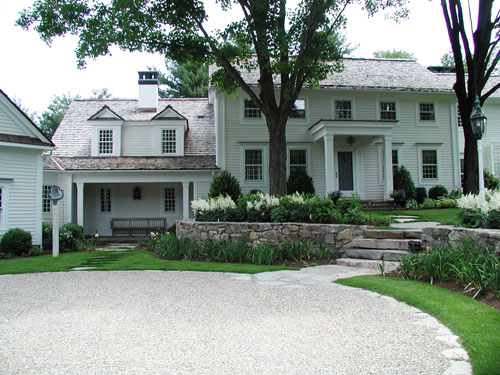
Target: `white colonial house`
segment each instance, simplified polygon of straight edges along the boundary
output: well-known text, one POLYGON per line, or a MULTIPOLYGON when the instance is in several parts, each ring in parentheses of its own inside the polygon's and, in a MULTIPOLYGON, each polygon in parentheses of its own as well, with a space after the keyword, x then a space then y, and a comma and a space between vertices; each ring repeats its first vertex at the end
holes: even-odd
MULTIPOLYGON (((57 184, 65 191, 65 197, 62 203, 62 222, 75 222, 84 226, 86 235, 96 233, 108 235, 112 234, 110 223, 113 218, 166 218, 169 227, 178 219, 191 217, 190 201, 207 195, 212 177, 224 168, 239 180, 244 193, 257 189, 267 192, 269 183, 269 137, 263 116, 243 91, 231 96, 213 87, 209 87, 209 99, 157 99, 157 75, 153 72, 139 72, 139 100, 77 100, 73 102, 53 138, 56 148, 44 161, 46 185, 57 184)), ((429 188, 438 184, 451 188, 460 186, 461 131, 459 127, 456 100, 450 80, 410 60, 378 59, 345 59, 344 70, 322 81, 319 89, 304 88, 290 116, 287 126, 287 171, 302 167, 313 179, 316 191, 320 196, 339 189, 346 195, 357 194, 367 200, 386 200, 393 189, 392 180, 393 168, 404 164, 411 173, 416 185, 429 188)), ((257 75, 253 72, 244 73, 244 79, 258 91, 257 75)), ((488 100, 485 110, 487 117, 494 111, 499 98, 488 100)), ((50 220, 50 205, 44 204, 44 220, 50 220)), ((494 133, 495 124, 490 118, 488 132, 494 133)))
POLYGON ((42 240, 42 190, 43 178, 42 155, 45 151, 51 150, 55 147, 51 142, 22 111, 9 98, 4 92, 0 89, 0 238, 8 229, 19 228, 32 233, 33 244, 40 245, 42 240))

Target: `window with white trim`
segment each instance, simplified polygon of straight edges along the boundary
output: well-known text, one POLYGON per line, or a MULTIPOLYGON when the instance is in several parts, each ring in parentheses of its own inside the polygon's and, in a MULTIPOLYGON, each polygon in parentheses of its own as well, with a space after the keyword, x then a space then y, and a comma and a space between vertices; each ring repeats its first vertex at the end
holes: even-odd
POLYGON ((300 170, 306 173, 307 173, 307 150, 305 149, 290 149, 289 152, 289 170, 290 174, 296 170, 300 170))
POLYGON ((111 213, 112 211, 111 189, 112 188, 101 188, 100 191, 100 212, 103 213, 111 213))
POLYGON ((176 152, 176 130, 174 129, 162 129, 162 154, 175 154, 176 152))
POLYGON ((334 118, 338 120, 345 119, 352 119, 352 102, 349 100, 336 100, 335 103, 335 107, 334 118))
POLYGON ((100 128, 99 133, 98 153, 103 155, 108 154, 113 154, 113 130, 111 129, 101 129, 100 128))
POLYGON ((438 150, 430 150, 422 149, 421 151, 422 155, 422 179, 437 179, 438 177, 437 151, 438 150))
POLYGON ((399 159, 398 150, 393 149, 392 152, 392 162, 393 176, 399 167, 399 159))
POLYGON ((3 189, 4 188, 0 187, 0 228, 4 227, 3 226, 3 189))
POLYGON ((434 103, 419 103, 419 117, 420 121, 435 121, 435 112, 434 103))
POLYGON ((43 185, 42 202, 42 212, 45 213, 50 213, 51 211, 51 201, 49 197, 50 195, 50 185, 43 185))
POLYGON ((305 104, 306 104, 304 99, 298 99, 295 101, 289 116, 289 118, 301 119, 305 119, 306 117, 306 111, 305 104))
POLYGON ((176 210, 175 187, 166 187, 164 190, 164 211, 167 212, 175 212, 176 210))
POLYGON ((396 103, 394 102, 380 102, 380 119, 383 120, 395 120, 397 119, 396 108, 396 103))
POLYGON ((244 118, 261 118, 261 111, 258 107, 253 101, 253 100, 249 98, 244 100, 244 118))
POLYGON ((263 181, 263 153, 262 149, 245 149, 244 159, 245 169, 245 181, 263 181))

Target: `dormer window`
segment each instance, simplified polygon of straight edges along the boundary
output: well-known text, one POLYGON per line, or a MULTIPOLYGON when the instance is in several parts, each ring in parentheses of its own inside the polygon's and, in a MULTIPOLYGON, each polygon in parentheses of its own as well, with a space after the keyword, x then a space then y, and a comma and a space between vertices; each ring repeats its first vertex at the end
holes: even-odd
POLYGON ((165 154, 176 154, 176 129, 162 129, 162 153, 165 154))
POLYGON ((111 129, 102 129, 100 130, 99 131, 99 143, 98 147, 100 156, 101 155, 108 155, 113 154, 113 130, 111 129))

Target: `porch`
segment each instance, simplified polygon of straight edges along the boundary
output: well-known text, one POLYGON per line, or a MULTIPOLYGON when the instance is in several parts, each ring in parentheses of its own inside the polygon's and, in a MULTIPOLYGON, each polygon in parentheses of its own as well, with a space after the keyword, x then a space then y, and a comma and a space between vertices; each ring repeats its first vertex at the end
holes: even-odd
POLYGON ((363 171, 362 164, 368 160, 363 160, 363 151, 377 143, 382 144, 382 151, 381 160, 370 160, 370 166, 377 168, 381 166, 381 171, 384 178, 380 181, 383 185, 383 199, 388 200, 393 189, 392 154, 393 145, 392 140, 392 129, 398 124, 397 120, 358 121, 354 120, 321 120, 310 127, 309 131, 315 142, 323 142, 324 152, 324 162, 326 194, 339 190, 345 195, 360 194, 362 197, 364 173, 370 171, 363 171))

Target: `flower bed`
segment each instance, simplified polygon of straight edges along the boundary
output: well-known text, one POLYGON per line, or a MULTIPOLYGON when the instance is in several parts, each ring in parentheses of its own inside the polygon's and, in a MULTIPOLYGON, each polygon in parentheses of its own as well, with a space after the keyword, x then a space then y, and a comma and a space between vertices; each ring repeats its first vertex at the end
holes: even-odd
POLYGON ((355 197, 347 199, 339 199, 335 204, 330 197, 323 198, 312 194, 301 194, 297 193, 280 197, 280 198, 259 192, 255 194, 248 194, 239 197, 236 204, 229 196, 221 196, 214 198, 196 200, 191 203, 197 221, 223 221, 246 222, 290 222, 313 223, 364 224, 366 218, 361 210, 361 205, 359 197, 355 197))
POLYGON ((500 191, 496 190, 494 191, 486 189, 478 195, 470 194, 465 195, 457 200, 457 206, 462 209, 459 217, 461 225, 466 227, 500 229, 500 191))

